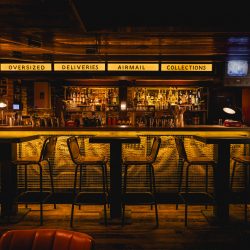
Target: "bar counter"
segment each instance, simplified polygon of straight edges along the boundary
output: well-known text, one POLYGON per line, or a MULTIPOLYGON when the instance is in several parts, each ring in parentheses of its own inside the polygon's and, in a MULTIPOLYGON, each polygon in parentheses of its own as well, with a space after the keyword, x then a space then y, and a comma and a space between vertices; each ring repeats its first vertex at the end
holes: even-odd
POLYGON ((93 127, 58 127, 54 128, 44 127, 16 126, 0 126, 0 136, 6 136, 6 131, 10 137, 14 133, 21 132, 24 134, 55 135, 86 135, 95 135, 100 133, 102 135, 111 134, 109 135, 120 134, 124 132, 128 135, 166 135, 200 135, 209 133, 211 136, 215 134, 219 136, 220 135, 237 135, 250 135, 250 127, 246 126, 238 127, 228 127, 217 125, 190 125, 182 127, 168 128, 161 128, 139 127, 134 127, 122 125, 120 126, 115 126, 93 127))
MULTIPOLYGON (((188 126, 177 128, 135 128, 123 126, 103 127, 68 128, 49 128, 15 127, 0 127, 0 138, 10 138, 18 136, 38 136, 40 138, 31 142, 18 143, 16 156, 39 156, 42 143, 47 136, 52 135, 57 135, 58 139, 54 157, 50 159, 53 167, 53 175, 56 192, 65 192, 72 189, 74 164, 71 161, 66 141, 68 137, 73 135, 77 136, 81 150, 87 155, 104 155, 108 157, 108 171, 110 177, 110 165, 111 167, 110 151, 111 147, 106 143, 91 143, 90 138, 94 136, 105 137, 140 137, 140 143, 126 144, 122 144, 122 156, 128 156, 139 157, 148 154, 154 136, 161 136, 162 142, 156 163, 154 164, 156 181, 156 186, 159 203, 174 203, 175 200, 169 201, 169 194, 178 194, 179 181, 182 174, 182 169, 183 163, 179 158, 174 139, 176 135, 184 136, 185 146, 188 156, 195 157, 206 155, 218 160, 218 145, 214 144, 207 144, 196 139, 195 136, 206 137, 241 137, 250 138, 250 127, 227 127, 216 125, 212 126, 208 125, 200 125, 198 126, 188 126)), ((190 182, 194 190, 204 190, 204 170, 202 167, 191 171, 190 178, 190 182)), ((101 184, 98 182, 100 173, 97 170, 92 172, 85 172, 85 176, 88 189, 95 189, 101 184)), ((143 190, 147 186, 145 181, 137 178, 138 170, 132 168, 129 173, 132 186, 143 190)), ((249 144, 230 144, 230 155, 241 155, 249 152, 249 144)), ((38 171, 34 166, 33 173, 33 177, 29 180, 31 187, 37 187, 38 171)), ((18 188, 24 187, 24 174, 18 170, 18 188)), ((209 173, 209 189, 213 191, 214 185, 213 173, 209 173)), ((44 187, 49 189, 50 185, 49 175, 44 177, 44 187)), ((226 186, 228 186, 228 175, 233 163, 230 160, 227 170, 226 186)), ((241 187, 241 173, 239 173, 238 181, 235 185, 236 189, 241 187)), ((228 213, 228 203, 221 211, 228 213)), ((146 171, 144 176, 148 177, 146 171)), ((181 187, 185 187, 184 182, 181 187)), ((182 179, 185 180, 185 175, 182 179)))

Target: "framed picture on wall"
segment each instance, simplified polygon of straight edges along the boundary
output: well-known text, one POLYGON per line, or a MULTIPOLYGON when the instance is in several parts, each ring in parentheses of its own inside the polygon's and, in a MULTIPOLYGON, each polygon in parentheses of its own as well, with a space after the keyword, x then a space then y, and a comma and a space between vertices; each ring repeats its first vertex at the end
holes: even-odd
POLYGON ((34 85, 34 108, 39 109, 50 109, 51 107, 51 91, 50 84, 47 82, 35 82, 34 85))

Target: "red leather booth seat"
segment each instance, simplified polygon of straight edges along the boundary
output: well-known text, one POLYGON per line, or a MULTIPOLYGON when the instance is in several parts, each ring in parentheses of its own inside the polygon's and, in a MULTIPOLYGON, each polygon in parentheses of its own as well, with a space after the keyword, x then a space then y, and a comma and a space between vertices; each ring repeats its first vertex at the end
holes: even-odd
POLYGON ((94 250, 94 239, 90 236, 84 233, 77 232, 57 229, 33 229, 29 230, 13 230, 5 232, 0 239, 0 250, 94 250))

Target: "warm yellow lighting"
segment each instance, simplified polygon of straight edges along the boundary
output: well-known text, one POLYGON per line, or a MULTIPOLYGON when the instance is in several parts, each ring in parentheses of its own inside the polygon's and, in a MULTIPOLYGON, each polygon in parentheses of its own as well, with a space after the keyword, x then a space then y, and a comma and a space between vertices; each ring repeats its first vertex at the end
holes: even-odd
POLYGON ((50 63, 28 63, 24 64, 20 63, 14 63, 10 64, 6 63, 2 63, 4 64, 1 64, 1 71, 51 71, 52 69, 52 67, 50 63))
POLYGON ((159 71, 159 64, 155 63, 108 63, 108 71, 159 71))
POLYGON ((129 126, 127 125, 122 125, 119 127, 123 128, 127 128, 129 126))
POLYGON ((0 101, 1 115, 1 123, 3 126, 4 122, 4 108, 7 107, 7 102, 1 97, 0 96, 0 101))
POLYGON ((228 107, 224 107, 223 110, 225 113, 230 114, 234 114, 237 112, 233 109, 228 107))
POLYGON ((176 64, 162 63, 161 66, 161 71, 203 71, 212 71, 212 64, 176 64))
POLYGON ((7 104, 1 101, 0 102, 0 108, 4 108, 8 105, 7 104))
POLYGON ((127 109, 126 102, 127 101, 121 101, 120 107, 121 111, 125 111, 127 109))
POLYGON ((0 108, 4 108, 7 107, 7 102, 1 95, 0 97, 0 108))
POLYGON ((54 66, 54 71, 105 71, 105 63, 55 63, 54 66))

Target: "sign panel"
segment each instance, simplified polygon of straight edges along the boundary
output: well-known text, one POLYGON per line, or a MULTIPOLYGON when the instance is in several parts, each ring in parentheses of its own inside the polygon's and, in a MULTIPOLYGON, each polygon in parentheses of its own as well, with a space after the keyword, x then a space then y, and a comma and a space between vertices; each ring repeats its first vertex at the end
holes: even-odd
POLYGON ((55 63, 54 66, 54 71, 105 71, 105 63, 55 63))
POLYGON ((159 64, 157 63, 108 63, 108 71, 159 71, 159 64))
POLYGON ((212 64, 190 64, 182 63, 184 64, 174 63, 162 63, 161 66, 161 71, 184 71, 188 72, 191 71, 198 71, 202 72, 207 71, 212 71, 213 69, 212 64))
POLYGON ((51 71, 52 69, 51 64, 49 63, 2 63, 1 66, 1 71, 51 71))

